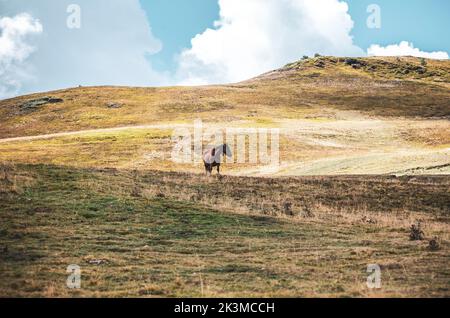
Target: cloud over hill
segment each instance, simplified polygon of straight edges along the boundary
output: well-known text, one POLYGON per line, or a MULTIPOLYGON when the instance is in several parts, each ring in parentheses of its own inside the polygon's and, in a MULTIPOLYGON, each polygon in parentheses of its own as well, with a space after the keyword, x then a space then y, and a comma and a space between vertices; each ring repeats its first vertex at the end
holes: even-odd
POLYGON ((350 33, 353 27, 353 22, 348 12, 348 4, 337 0, 318 0, 314 1, 302 0, 248 0, 244 1, 226 0, 219 0, 220 10, 220 20, 215 22, 216 29, 208 29, 192 39, 192 47, 181 53, 178 75, 182 82, 190 84, 197 84, 231 82, 244 80, 298 59, 303 55, 311 55, 318 53, 326 55, 359 56, 365 55, 364 51, 353 43, 350 33))
POLYGON ((414 47, 413 43, 410 43, 406 41, 403 41, 398 44, 389 45, 384 47, 377 45, 373 45, 368 48, 368 54, 372 56, 410 56, 427 58, 434 59, 448 59, 449 57, 448 53, 442 51, 434 52, 424 52, 419 49, 414 47))

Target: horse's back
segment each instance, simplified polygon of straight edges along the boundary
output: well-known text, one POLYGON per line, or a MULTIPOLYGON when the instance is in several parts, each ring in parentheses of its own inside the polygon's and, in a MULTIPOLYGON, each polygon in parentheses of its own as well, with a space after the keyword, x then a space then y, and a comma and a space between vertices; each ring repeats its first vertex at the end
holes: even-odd
POLYGON ((214 157, 213 152, 214 148, 212 149, 211 149, 204 151, 203 156, 203 161, 206 163, 210 164, 215 162, 215 155, 214 157))

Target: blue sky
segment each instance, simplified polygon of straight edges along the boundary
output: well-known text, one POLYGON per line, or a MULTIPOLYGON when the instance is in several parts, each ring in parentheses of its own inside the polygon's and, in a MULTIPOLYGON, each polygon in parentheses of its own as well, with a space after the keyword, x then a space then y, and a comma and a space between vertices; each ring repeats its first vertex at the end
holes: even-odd
MULTIPOLYGON (((346 0, 349 6, 349 12, 355 24, 352 34, 356 44, 365 49, 374 44, 387 45, 404 41, 412 42, 423 51, 443 51, 450 52, 450 1, 444 0, 346 0), (378 4, 381 9, 382 25, 381 29, 369 29, 365 23, 369 15, 366 10, 370 4, 378 4)), ((214 28, 213 22, 219 18, 219 8, 217 0, 140 0, 142 6, 145 10, 150 21, 154 35, 163 41, 163 49, 151 58, 157 69, 164 70, 173 70, 177 67, 174 58, 183 48, 189 47, 191 38, 208 28, 214 28)))
POLYGON ((191 38, 209 28, 213 27, 213 22, 219 18, 219 8, 217 0, 140 0, 142 6, 146 12, 152 27, 153 34, 164 42, 162 51, 157 54, 150 57, 156 69, 161 70, 169 69, 174 70, 176 63, 173 58, 177 54, 184 48, 189 47, 191 38))
POLYGON ((430 58, 447 59, 450 51, 450 2, 446 0, 337 0, 125 0, 0 0, 0 98, 77 86, 110 85, 141 86, 192 85, 230 83, 245 80, 299 59, 305 55, 365 56, 369 55, 386 56, 410 55, 430 58), (377 4, 381 10, 381 29, 369 29, 366 22, 369 15, 366 8, 371 4, 377 4), (73 3, 79 7, 79 27, 69 27, 68 20, 73 18, 73 11, 67 10, 73 3))
POLYGON ((355 43, 362 47, 366 48, 374 43, 382 45, 387 45, 393 43, 398 43, 403 40, 413 42, 416 46, 425 51, 435 51, 442 50, 450 53, 450 38, 448 34, 450 27, 450 1, 446 0, 347 0, 349 7, 349 12, 355 22, 355 27, 352 33, 355 38, 355 43), (377 4, 381 7, 382 21, 382 25, 381 29, 370 29, 366 27, 366 22, 367 16, 366 9, 368 5, 373 3, 377 4))

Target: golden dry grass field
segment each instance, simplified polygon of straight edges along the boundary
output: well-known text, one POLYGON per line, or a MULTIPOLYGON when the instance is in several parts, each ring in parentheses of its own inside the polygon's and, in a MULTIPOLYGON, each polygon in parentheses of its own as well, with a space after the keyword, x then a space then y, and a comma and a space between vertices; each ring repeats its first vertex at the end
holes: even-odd
POLYGON ((249 296, 254 297, 450 297, 450 81, 450 62, 412 58, 349 58, 319 57, 300 61, 244 82, 217 86, 150 88, 111 87, 81 87, 0 100, 0 296, 89 297, 249 296), (170 156, 174 146, 172 135, 177 127, 193 131, 194 120, 202 120, 205 132, 229 128, 262 129, 279 129, 279 166, 275 169, 259 164, 228 162, 222 168, 223 177, 205 177, 200 163, 175 163, 170 156), (82 268, 82 288, 73 290, 66 287, 66 267, 76 263, 82 268), (366 287, 368 263, 381 266, 382 287, 378 290, 366 287), (419 223, 423 233, 413 241, 411 225, 419 223))

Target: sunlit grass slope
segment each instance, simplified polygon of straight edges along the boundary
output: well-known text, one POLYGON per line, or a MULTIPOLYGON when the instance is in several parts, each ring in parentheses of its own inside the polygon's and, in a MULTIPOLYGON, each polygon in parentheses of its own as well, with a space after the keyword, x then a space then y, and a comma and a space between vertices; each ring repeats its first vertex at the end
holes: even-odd
POLYGON ((217 86, 152 88, 108 87, 82 87, 26 96, 0 101, 0 134, 3 138, 96 128, 175 122, 184 122, 199 118, 205 121, 226 122, 242 120, 312 119, 347 118, 343 110, 357 111, 369 115, 387 117, 449 118, 450 114, 450 61, 423 60, 416 58, 368 58, 354 59, 319 57, 290 64, 283 68, 242 83, 217 86), (47 104, 29 111, 20 107, 28 101, 46 96, 63 99, 60 103, 47 104), (121 107, 107 107, 114 103, 121 107))

